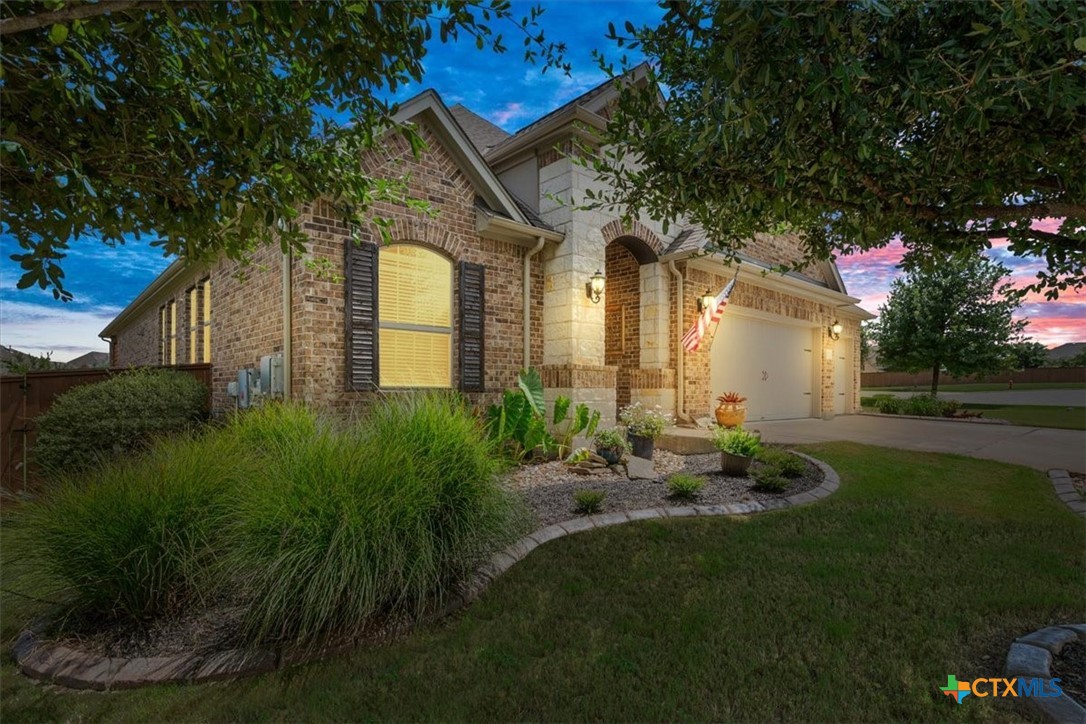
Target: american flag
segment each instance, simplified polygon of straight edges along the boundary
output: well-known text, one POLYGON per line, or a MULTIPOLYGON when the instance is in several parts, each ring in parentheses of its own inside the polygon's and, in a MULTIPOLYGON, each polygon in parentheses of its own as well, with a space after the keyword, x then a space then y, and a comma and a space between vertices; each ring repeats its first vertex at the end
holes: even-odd
POLYGON ((702 339, 712 324, 719 321, 738 276, 738 270, 735 276, 715 298, 712 304, 702 310, 694 324, 682 339, 682 345, 687 352, 697 352, 702 339))

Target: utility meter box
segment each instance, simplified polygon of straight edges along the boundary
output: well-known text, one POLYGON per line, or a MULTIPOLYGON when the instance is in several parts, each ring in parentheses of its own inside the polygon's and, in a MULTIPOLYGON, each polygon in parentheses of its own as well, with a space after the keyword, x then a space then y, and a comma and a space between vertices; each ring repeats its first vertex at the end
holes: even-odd
POLYGON ((262 356, 260 364, 260 372, 259 387, 261 395, 276 397, 282 397, 284 388, 284 373, 283 354, 279 354, 262 356))
POLYGON ((240 409, 248 409, 252 402, 253 384, 256 380, 256 370, 251 368, 238 370, 237 383, 237 407, 240 409))

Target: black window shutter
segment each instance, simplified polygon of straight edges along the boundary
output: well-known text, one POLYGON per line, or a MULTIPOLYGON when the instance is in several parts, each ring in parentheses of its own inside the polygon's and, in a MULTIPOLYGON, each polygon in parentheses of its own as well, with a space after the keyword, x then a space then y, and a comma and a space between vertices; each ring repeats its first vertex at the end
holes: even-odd
POLYGON ((349 239, 346 243, 346 288, 347 388, 354 391, 375 390, 379 387, 377 318, 378 298, 378 245, 349 239))
POLYGON ((468 392, 481 392, 485 390, 484 372, 485 266, 466 262, 459 262, 459 314, 460 318, 459 351, 460 384, 461 390, 468 392))

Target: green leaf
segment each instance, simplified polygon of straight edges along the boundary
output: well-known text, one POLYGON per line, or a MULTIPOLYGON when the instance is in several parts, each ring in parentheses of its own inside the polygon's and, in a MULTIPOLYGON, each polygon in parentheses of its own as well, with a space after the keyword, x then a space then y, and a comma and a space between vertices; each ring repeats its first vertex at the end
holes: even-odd
POLYGON ((566 419, 571 402, 570 398, 560 395, 555 399, 552 421, 552 425, 558 425, 566 419))
POLYGON ((69 29, 65 24, 53 24, 49 33, 49 40, 55 45, 60 45, 64 43, 69 34, 69 29))
POLYGON ((525 396, 532 411, 537 415, 541 417, 545 414, 545 406, 543 392, 543 386, 539 372, 532 367, 526 370, 522 370, 518 376, 518 386, 525 396))
POLYGON ((1086 36, 1076 38, 1073 44, 1074 48, 1078 51, 1086 53, 1086 36))

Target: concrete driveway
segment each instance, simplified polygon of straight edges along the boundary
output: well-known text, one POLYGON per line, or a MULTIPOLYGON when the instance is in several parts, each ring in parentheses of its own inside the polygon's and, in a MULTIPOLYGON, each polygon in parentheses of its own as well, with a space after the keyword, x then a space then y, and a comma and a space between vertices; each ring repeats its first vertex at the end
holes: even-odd
POLYGON ((761 431, 764 440, 768 442, 795 444, 843 440, 910 450, 952 453, 1022 465, 1042 470, 1059 468, 1086 473, 1086 433, 1079 431, 957 421, 923 420, 864 415, 846 415, 827 420, 810 419, 748 423, 747 428, 761 431))
MULTIPOLYGON (((1086 388, 1079 389, 1004 390, 979 392, 939 392, 937 398, 958 400, 965 404, 1030 405, 1041 405, 1086 407, 1086 388)), ((868 396, 884 394, 907 398, 923 392, 896 392, 864 390, 861 395, 868 396)))

